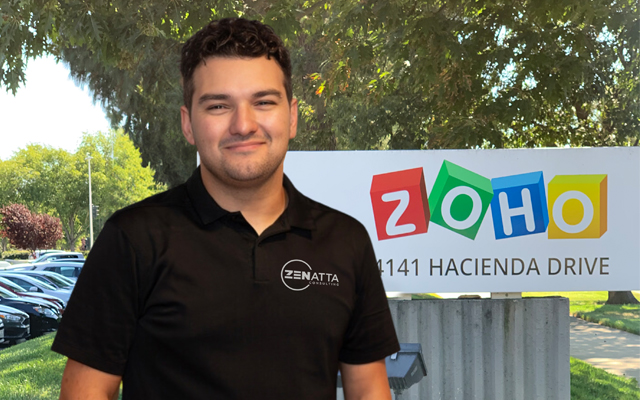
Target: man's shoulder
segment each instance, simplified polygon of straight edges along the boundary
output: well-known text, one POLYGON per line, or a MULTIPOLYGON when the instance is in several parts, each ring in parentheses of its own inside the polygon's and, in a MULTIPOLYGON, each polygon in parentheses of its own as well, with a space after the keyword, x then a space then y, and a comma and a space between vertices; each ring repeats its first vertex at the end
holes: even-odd
POLYGON ((181 184, 173 188, 151 196, 140 201, 132 204, 117 211, 110 217, 110 221, 117 225, 124 226, 134 223, 138 223, 146 221, 158 221, 171 216, 188 214, 191 209, 191 205, 185 184, 181 184))
POLYGON ((359 220, 348 214, 325 204, 308 197, 302 193, 298 192, 301 200, 299 205, 306 209, 316 227, 320 231, 326 231, 335 233, 339 232, 346 233, 354 237, 369 239, 367 231, 363 224, 359 220))

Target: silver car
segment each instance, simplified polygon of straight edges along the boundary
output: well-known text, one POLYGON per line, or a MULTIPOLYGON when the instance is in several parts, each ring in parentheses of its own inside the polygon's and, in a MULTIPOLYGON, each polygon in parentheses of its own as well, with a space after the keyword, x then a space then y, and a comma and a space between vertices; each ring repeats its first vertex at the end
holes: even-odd
POLYGON ((34 260, 29 262, 32 263, 49 262, 55 260, 78 259, 84 259, 84 254, 77 252, 55 252, 51 253, 48 253, 41 256, 34 260))
POLYGON ((76 283, 63 276, 54 272, 48 271, 5 271, 8 273, 17 273, 23 275, 30 276, 39 280, 43 282, 51 285, 58 289, 66 289, 72 291, 76 283))
POLYGON ((51 285, 43 282, 30 276, 18 274, 19 273, 1 272, 0 276, 11 281, 26 290, 36 292, 48 294, 57 297, 68 303, 71 292, 70 290, 60 289, 56 289, 51 285))
POLYGON ((45 271, 54 272, 63 276, 72 281, 76 281, 82 269, 84 264, 83 260, 78 260, 76 261, 62 261, 48 262, 29 265, 28 267, 24 267, 13 269, 17 271, 20 270, 45 271))

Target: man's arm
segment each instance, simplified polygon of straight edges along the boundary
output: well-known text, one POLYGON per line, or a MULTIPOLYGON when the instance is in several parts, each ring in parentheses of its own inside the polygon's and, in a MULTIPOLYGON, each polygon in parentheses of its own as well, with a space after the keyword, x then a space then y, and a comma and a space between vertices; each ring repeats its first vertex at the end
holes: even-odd
POLYGON ((68 360, 63 374, 60 395, 60 400, 116 400, 118 397, 121 377, 103 372, 68 358, 68 360))
POLYGON ((391 400, 391 394, 386 371, 385 359, 370 363, 357 365, 353 364, 340 363, 340 367, 344 394, 346 400, 391 400))

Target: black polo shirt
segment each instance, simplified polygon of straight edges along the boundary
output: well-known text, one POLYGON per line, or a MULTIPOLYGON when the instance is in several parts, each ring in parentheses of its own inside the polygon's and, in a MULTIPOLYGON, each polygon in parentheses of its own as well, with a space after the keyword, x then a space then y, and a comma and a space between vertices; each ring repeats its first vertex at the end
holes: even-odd
POLYGON ((372 246, 365 228, 353 218, 300 195, 285 176, 284 184, 289 200, 286 210, 273 225, 258 235, 239 212, 231 213, 220 208, 205 189, 198 169, 187 183, 119 211, 108 220, 86 262, 64 315, 52 349, 77 361, 111 374, 123 375, 123 399, 334 399, 339 361, 352 364, 366 363, 381 359, 399 349, 372 246))

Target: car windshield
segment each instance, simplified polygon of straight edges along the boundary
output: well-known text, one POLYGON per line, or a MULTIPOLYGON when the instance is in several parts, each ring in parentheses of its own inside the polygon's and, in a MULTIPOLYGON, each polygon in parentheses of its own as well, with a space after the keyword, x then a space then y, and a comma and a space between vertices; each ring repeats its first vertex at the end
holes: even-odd
POLYGON ((28 279, 33 277, 27 276, 21 276, 17 274, 13 277, 8 274, 3 276, 5 278, 14 281, 14 283, 20 284, 20 282, 16 282, 18 279, 26 283, 26 286, 34 286, 38 286, 45 289, 54 291, 58 289, 57 288, 48 283, 40 281, 36 279, 28 279))
POLYGON ((62 286, 59 286, 54 280, 49 278, 48 276, 44 276, 32 274, 27 275, 41 282, 42 283, 50 285, 57 289, 58 288, 62 288, 62 286))
POLYGON ((58 252, 48 252, 50 253, 46 253, 37 258, 33 260, 31 260, 31 263, 36 263, 41 261, 49 255, 58 252))
POLYGON ((16 295, 5 289, 1 287, 0 288, 0 297, 13 299, 18 298, 20 297, 16 295))
POLYGON ((63 288, 67 288, 71 286, 72 286, 72 284, 61 278, 57 276, 52 273, 53 274, 49 274, 43 275, 43 276, 52 281, 55 285, 60 287, 63 288))
POLYGON ((75 284, 75 282, 67 277, 67 276, 60 274, 59 274, 55 276, 59 279, 60 279, 65 282, 70 286, 74 286, 75 284))
POLYGON ((21 287, 13 282, 7 279, 0 277, 0 282, 5 285, 10 287, 13 291, 21 293, 23 293, 27 291, 21 287))

